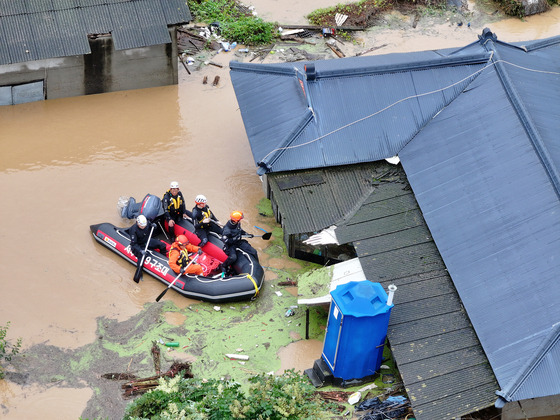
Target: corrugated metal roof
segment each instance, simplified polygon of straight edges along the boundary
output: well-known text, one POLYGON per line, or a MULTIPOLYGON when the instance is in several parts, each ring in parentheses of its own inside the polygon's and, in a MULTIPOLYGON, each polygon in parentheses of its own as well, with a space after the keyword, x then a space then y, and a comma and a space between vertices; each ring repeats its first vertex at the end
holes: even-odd
MULTIPOLYGON (((402 54, 370 58, 387 66, 378 69, 394 77, 358 76, 378 82, 364 87, 359 98, 354 90, 357 76, 338 75, 339 82, 328 81, 321 87, 306 85, 315 116, 296 130, 287 126, 269 131, 284 148, 314 136, 334 127, 323 126, 323 117, 336 108, 347 121, 355 121, 367 114, 358 109, 345 113, 353 103, 386 100, 400 105, 405 94, 411 95, 437 88, 433 77, 458 82, 454 96, 436 101, 423 100, 409 106, 405 116, 384 112, 385 119, 401 118, 411 120, 397 126, 386 120, 370 127, 371 132, 345 129, 337 133, 337 142, 316 149, 324 158, 293 153, 291 149, 267 162, 267 170, 302 168, 342 162, 363 150, 364 159, 387 158, 394 154, 390 147, 404 145, 397 151, 445 267, 427 243, 409 248, 391 249, 392 232, 388 238, 366 238, 355 242, 364 270, 415 279, 417 262, 422 261, 429 272, 439 272, 446 267, 478 336, 501 388, 501 402, 560 394, 560 374, 557 369, 546 370, 548 365, 560 366, 557 325, 560 319, 560 286, 557 280, 560 273, 560 175, 560 144, 557 139, 560 128, 560 37, 530 43, 509 45, 498 41, 493 33, 485 30, 478 41, 458 51, 439 51, 442 57, 457 57, 447 73, 427 67, 418 71, 418 55, 402 54), (477 56, 488 58, 487 69, 471 62, 461 65, 460 59, 477 56), (376 246, 384 245, 388 251, 379 255, 376 246), (408 57, 414 69, 402 69, 408 57), (409 91, 399 89, 411 79, 409 91), (428 80, 417 81, 419 74, 428 80), (332 94, 328 101, 324 91, 332 94), (377 85, 384 80, 389 86, 377 85), (376 153, 388 153, 378 158, 376 153)), ((447 387, 460 387, 458 380, 450 377, 449 385, 432 388, 432 379, 446 375, 441 371, 455 364, 460 369, 470 364, 469 359, 474 353, 470 351, 433 356, 424 353, 424 363, 433 367, 433 377, 418 385, 439 390, 440 396, 426 394, 426 403, 417 418, 447 418, 464 414, 454 403, 472 405, 472 411, 494 399, 495 383, 484 384, 469 398, 448 399, 447 387)), ((236 92, 256 163, 276 153, 262 137, 264 131, 251 131, 275 112, 274 103, 261 86, 248 86, 249 65, 231 64, 234 87, 244 86, 253 92, 236 92), (259 94, 270 104, 259 118, 245 114, 246 109, 258 109, 259 94)), ((296 83, 289 94, 280 96, 282 110, 295 121, 305 121, 301 109, 302 95, 296 83)), ((268 68, 255 66, 253 81, 265 82, 269 89, 276 90, 274 78, 287 87, 286 75, 265 75, 268 68)), ((420 303, 411 303, 409 312, 403 306, 392 313, 397 321, 418 310, 420 303)), ((353 73, 364 72, 351 70, 358 65, 356 60, 331 60, 353 73)), ((448 298, 438 298, 430 305, 435 317, 439 305, 449 305, 448 298)), ((420 240, 423 234, 418 225, 407 231, 420 240)), ((347 230, 349 240, 360 232, 347 230)), ((328 71, 317 64, 317 75, 328 71)), ((467 369, 465 378, 474 378, 467 369)), ((417 320, 427 328, 428 321, 417 320)), ((382 221, 391 225, 391 217, 382 221)))
POLYGON ((84 21, 84 29, 87 34, 105 34, 111 32, 111 28, 113 28, 113 24, 109 10, 109 5, 103 4, 98 6, 90 8, 87 17, 84 21))
POLYGON ((6 57, 11 61, 8 62, 18 62, 29 61, 39 59, 36 50, 32 47, 33 43, 29 43, 28 40, 32 40, 34 36, 31 30, 31 26, 27 15, 14 15, 12 16, 6 16, 2 17, 0 27, 8 49, 2 54, 2 58, 6 57))
POLYGON ((168 26, 189 22, 193 18, 184 0, 81 0, 77 2, 66 0, 53 0, 46 1, 0 0, 0 29, 2 48, 0 52, 0 65, 58 57, 86 54, 91 53, 87 39, 87 34, 113 33, 115 50, 128 49, 170 43, 171 39, 168 32, 168 26))
POLYGON ((315 232, 341 221, 353 210, 355 211, 374 188, 374 177, 382 175, 390 165, 384 162, 375 163, 345 167, 313 170, 296 173, 269 174, 269 181, 275 200, 279 207, 281 215, 283 228, 286 234, 315 232), (308 184, 293 181, 293 179, 311 175, 320 176, 325 182, 308 184))

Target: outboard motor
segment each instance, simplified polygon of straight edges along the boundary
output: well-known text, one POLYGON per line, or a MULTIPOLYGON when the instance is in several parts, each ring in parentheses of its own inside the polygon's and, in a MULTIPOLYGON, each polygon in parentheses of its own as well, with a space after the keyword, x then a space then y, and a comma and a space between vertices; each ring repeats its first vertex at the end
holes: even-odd
POLYGON ((156 218, 164 213, 163 210, 160 198, 151 194, 147 194, 139 204, 132 196, 127 201, 121 197, 119 200, 118 207, 122 206, 121 211, 121 217, 131 219, 135 219, 138 215, 143 214, 149 221, 153 221, 156 218))

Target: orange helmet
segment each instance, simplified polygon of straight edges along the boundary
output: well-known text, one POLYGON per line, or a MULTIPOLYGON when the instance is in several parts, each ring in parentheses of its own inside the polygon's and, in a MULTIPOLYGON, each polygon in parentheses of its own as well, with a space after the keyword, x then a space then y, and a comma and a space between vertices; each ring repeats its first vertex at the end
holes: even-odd
POLYGON ((243 213, 240 211, 236 211, 238 210, 234 211, 230 214, 230 219, 233 221, 239 222, 242 218, 243 220, 243 213))
POLYGON ((189 242, 186 236, 184 235, 178 235, 176 239, 176 241, 180 243, 181 245, 186 246, 189 242))

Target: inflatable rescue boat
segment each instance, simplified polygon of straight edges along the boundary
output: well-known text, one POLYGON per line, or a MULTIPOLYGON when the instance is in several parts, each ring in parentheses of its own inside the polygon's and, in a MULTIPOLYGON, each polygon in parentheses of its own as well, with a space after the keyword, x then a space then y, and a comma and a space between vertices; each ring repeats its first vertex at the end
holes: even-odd
MULTIPOLYGON (((203 254, 198 257, 197 262, 203 268, 203 275, 182 274, 171 287, 175 291, 185 297, 215 303, 248 300, 256 298, 264 281, 264 270, 255 258, 241 249, 237 249, 237 260, 233 267, 234 272, 226 276, 219 269, 219 265, 226 260, 227 256, 223 251, 223 244, 221 240, 220 230, 217 226, 215 231, 210 233, 208 243, 202 248, 203 254)), ((110 223, 102 223, 89 226, 95 240, 101 244, 136 266, 137 259, 132 252, 130 245, 130 236, 127 228, 117 227, 110 223)), ((169 245, 167 251, 171 245, 163 228, 161 200, 156 196, 148 194, 139 204, 132 197, 122 205, 121 216, 134 220, 140 214, 144 214, 150 222, 155 223, 157 227, 154 231, 153 237, 161 240, 169 245)), ((166 286, 172 283, 178 275, 169 266, 167 257, 153 250, 148 250, 143 265, 143 270, 160 281, 166 286)), ((197 245, 200 241, 194 233, 194 227, 192 221, 188 219, 184 219, 174 226, 176 236, 184 234, 192 244, 197 245)))

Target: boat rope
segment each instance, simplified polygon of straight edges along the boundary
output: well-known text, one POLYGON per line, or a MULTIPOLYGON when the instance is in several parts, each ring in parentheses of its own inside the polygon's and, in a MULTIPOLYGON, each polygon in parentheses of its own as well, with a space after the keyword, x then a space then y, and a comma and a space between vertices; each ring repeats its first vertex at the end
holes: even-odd
POLYGON ((259 292, 259 290, 255 280, 254 279, 250 274, 247 274, 247 278, 249 278, 252 282, 255 288, 255 295, 252 297, 254 298, 258 296, 259 292))
MULTIPOLYGON (((305 146, 311 144, 340 131, 351 126, 375 116, 395 106, 404 101, 438 93, 451 88, 480 73, 488 68, 501 62, 523 70, 554 75, 560 75, 560 72, 539 70, 525 67, 500 59, 487 64, 482 68, 476 71, 462 79, 445 87, 432 91, 409 96, 398 100, 395 102, 373 113, 344 125, 316 138, 301 144, 277 148, 271 151, 259 160, 262 162, 269 156, 274 153, 285 150, 293 149, 305 146)), ((493 55, 492 55, 489 60, 491 60, 493 55)))

